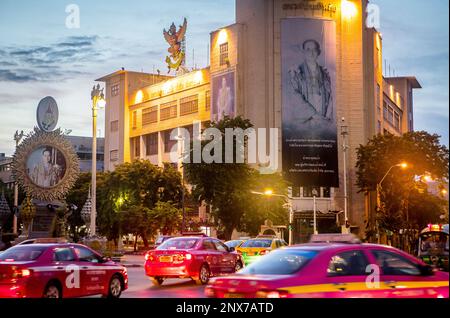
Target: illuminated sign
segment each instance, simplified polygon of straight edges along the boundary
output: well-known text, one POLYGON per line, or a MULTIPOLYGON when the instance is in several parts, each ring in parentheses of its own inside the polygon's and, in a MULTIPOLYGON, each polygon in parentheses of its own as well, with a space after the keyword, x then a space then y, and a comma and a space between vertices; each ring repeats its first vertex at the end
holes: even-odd
POLYGON ((283 4, 282 9, 285 10, 303 10, 320 11, 324 12, 335 13, 337 10, 336 5, 331 3, 325 4, 321 2, 317 2, 314 0, 303 0, 302 2, 292 3, 283 4))

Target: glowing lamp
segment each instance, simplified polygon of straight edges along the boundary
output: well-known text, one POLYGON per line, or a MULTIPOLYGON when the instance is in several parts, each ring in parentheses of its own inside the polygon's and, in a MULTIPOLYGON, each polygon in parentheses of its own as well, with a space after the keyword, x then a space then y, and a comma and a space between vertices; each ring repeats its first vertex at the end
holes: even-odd
POLYGON ((140 90, 136 93, 135 100, 135 104, 137 104, 142 103, 144 95, 143 94, 142 90, 140 90))
POLYGON ((273 190, 269 189, 268 189, 264 191, 264 195, 270 196, 273 195, 273 190))
POLYGON ((227 29, 221 29, 219 33, 217 42, 219 46, 220 45, 226 43, 228 40, 228 34, 226 30, 227 29))
POLYGON ((342 0, 341 5, 341 10, 343 17, 348 18, 352 18, 356 16, 357 14, 357 9, 356 5, 352 2, 347 0, 342 0))

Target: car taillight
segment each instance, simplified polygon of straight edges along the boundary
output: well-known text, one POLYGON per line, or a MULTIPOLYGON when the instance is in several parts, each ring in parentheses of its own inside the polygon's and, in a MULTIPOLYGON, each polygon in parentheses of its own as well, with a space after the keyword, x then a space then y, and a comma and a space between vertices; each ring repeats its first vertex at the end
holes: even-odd
POLYGON ((212 298, 216 296, 215 293, 214 289, 210 287, 206 287, 204 291, 206 297, 210 297, 212 298))
POLYGON ((256 294, 256 298, 286 298, 288 297, 288 293, 284 291, 274 290, 272 291, 258 291, 256 294))
POLYGON ((259 254, 261 255, 265 255, 269 253, 271 251, 269 250, 262 250, 262 252, 261 250, 259 254))
POLYGON ((32 272, 31 270, 27 269, 18 269, 20 270, 15 270, 12 275, 13 278, 25 278, 31 276, 32 272))
POLYGON ((153 255, 151 253, 147 253, 146 252, 145 257, 146 262, 147 260, 152 261, 153 261, 153 255))
POLYGON ((188 253, 185 255, 186 260, 191 260, 192 259, 192 255, 188 253))

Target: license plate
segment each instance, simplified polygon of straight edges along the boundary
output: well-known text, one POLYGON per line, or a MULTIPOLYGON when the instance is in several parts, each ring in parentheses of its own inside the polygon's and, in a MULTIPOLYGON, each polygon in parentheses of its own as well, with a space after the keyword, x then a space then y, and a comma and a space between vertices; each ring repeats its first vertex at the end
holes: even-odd
POLYGON ((224 298, 244 298, 244 295, 243 294, 235 293, 225 293, 224 296, 224 298))
POLYGON ((172 261, 172 257, 170 256, 161 256, 160 258, 159 256, 159 261, 162 262, 170 262, 172 261))

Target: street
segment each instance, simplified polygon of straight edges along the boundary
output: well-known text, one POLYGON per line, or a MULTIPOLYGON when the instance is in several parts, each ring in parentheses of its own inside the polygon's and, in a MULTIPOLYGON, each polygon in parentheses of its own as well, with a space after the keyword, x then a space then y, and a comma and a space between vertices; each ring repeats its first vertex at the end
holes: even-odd
POLYGON ((204 297, 204 286, 198 286, 195 282, 190 279, 167 279, 161 286, 157 287, 153 285, 149 278, 145 275, 143 265, 144 261, 143 256, 126 255, 124 263, 127 267, 129 280, 128 289, 124 291, 121 297, 124 298, 200 298, 204 297), (136 266, 140 264, 140 268, 136 266))

